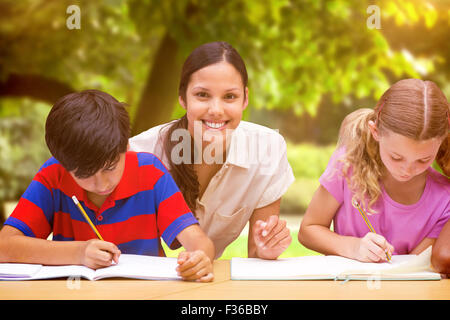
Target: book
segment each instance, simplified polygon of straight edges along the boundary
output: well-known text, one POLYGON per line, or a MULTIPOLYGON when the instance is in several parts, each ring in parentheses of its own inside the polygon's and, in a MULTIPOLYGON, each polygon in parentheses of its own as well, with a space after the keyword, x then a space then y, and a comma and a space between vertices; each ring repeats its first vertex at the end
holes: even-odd
POLYGON ((267 260, 256 258, 237 258, 233 257, 231 260, 231 280, 323 280, 327 279, 342 280, 441 280, 440 274, 432 271, 431 266, 431 246, 419 255, 398 255, 392 256, 391 262, 377 263, 367 263, 339 256, 308 256, 289 258, 284 258, 276 260, 267 260))
POLYGON ((151 256, 127 254, 121 254, 118 263, 111 266, 94 270, 81 265, 48 266, 36 264, 0 263, 0 280, 32 280, 71 277, 78 277, 90 280, 97 280, 116 277, 150 280, 181 280, 176 271, 177 263, 177 258, 151 256))

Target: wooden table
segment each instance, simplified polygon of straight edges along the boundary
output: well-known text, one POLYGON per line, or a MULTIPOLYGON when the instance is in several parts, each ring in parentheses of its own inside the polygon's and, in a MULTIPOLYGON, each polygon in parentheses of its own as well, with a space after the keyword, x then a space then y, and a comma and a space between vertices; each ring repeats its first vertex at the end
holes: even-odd
POLYGON ((450 278, 438 281, 350 281, 346 282, 327 280, 305 281, 230 281, 230 267, 229 260, 219 260, 214 262, 215 280, 209 283, 198 283, 179 281, 156 281, 125 279, 106 279, 95 281, 84 280, 74 281, 63 279, 23 281, 0 281, 0 300, 79 300, 149 300, 285 300, 338 300, 343 299, 362 300, 392 300, 450 300, 450 278))

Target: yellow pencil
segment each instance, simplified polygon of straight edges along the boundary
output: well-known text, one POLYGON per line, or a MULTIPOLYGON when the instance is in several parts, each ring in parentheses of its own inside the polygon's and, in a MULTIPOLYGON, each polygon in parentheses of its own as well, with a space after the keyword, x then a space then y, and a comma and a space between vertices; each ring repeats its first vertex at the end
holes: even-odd
POLYGON ((103 239, 102 237, 92 222, 83 208, 78 200, 75 195, 72 198, 74 202, 79 209, 83 216, 97 236, 99 239, 103 241, 103 239))
MULTIPOLYGON (((371 232, 376 234, 376 233, 367 216, 363 209, 362 209, 357 201, 354 201, 353 204, 358 210, 363 218, 366 224, 371 232)), ((391 256, 388 251, 387 253, 386 251, 386 256, 389 262, 390 260, 391 262, 391 256)))

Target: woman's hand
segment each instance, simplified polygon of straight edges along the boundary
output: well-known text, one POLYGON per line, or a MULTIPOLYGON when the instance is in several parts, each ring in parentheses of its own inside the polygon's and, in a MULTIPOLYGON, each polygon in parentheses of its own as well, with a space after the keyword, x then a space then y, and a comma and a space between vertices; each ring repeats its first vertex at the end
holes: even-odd
POLYGON ((256 247, 256 253, 257 257, 265 259, 275 259, 285 251, 291 243, 292 239, 290 234, 290 230, 286 227, 286 221, 279 219, 278 215, 271 215, 266 221, 258 220, 255 223, 253 229, 253 236, 256 247))

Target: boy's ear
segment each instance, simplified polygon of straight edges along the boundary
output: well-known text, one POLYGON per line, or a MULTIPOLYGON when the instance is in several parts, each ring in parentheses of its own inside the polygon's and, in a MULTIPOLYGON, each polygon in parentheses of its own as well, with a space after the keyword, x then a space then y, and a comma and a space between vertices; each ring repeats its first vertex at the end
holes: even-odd
POLYGON ((378 142, 379 142, 379 131, 374 121, 370 120, 368 123, 369 128, 371 132, 373 138, 378 142))
POLYGON ((182 97, 180 96, 179 95, 178 100, 183 109, 187 110, 186 107, 185 103, 182 97))

